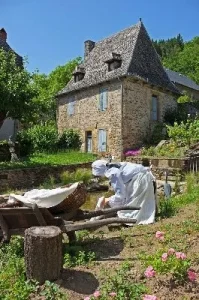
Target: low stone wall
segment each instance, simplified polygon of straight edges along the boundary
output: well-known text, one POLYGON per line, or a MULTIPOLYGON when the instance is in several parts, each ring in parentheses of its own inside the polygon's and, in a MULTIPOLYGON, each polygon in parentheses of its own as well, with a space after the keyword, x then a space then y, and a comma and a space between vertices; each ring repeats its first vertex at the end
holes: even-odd
MULTIPOLYGON (((153 166, 152 170, 157 179, 162 180, 165 178, 165 171, 169 172, 168 173, 168 180, 175 181, 177 176, 179 180, 184 180, 185 174, 187 172, 187 168, 189 160, 188 158, 161 158, 147 157, 150 161, 153 166)), ((129 156, 130 157, 126 157, 126 161, 137 163, 142 163, 142 161, 143 157, 139 157, 129 156)))
POLYGON ((44 166, 28 168, 14 169, 4 170, 0 170, 0 191, 1 193, 9 189, 31 189, 35 188, 39 186, 52 176, 56 179, 54 180, 60 180, 60 174, 65 171, 74 172, 76 169, 81 168, 91 168, 91 162, 89 163, 75 164, 71 165, 59 166, 44 166))

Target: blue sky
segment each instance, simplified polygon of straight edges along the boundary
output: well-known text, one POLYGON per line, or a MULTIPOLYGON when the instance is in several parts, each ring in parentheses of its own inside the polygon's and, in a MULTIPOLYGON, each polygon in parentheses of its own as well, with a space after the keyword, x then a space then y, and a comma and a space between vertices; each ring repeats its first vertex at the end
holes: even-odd
POLYGON ((28 69, 33 72, 37 67, 40 72, 48 73, 53 70, 56 66, 64 64, 69 60, 79 56, 83 56, 84 41, 88 39, 97 41, 136 23, 141 17, 146 28, 151 38, 156 39, 165 39, 173 37, 180 32, 185 40, 189 40, 199 34, 199 0, 93 0, 0 0, 0 28, 4 27, 8 34, 8 42, 12 48, 22 56, 27 56, 29 62, 28 69))

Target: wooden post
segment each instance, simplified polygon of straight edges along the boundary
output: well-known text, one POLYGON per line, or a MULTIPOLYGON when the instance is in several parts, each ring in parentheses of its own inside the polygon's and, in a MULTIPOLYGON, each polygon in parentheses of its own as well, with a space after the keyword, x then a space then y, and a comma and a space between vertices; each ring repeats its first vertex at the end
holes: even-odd
POLYGON ((42 285, 46 280, 53 281, 58 279, 62 268, 62 233, 59 227, 51 226, 46 226, 44 227, 34 227, 28 228, 25 232, 25 240, 24 249, 26 270, 26 274, 28 279, 33 279, 37 280, 42 285))

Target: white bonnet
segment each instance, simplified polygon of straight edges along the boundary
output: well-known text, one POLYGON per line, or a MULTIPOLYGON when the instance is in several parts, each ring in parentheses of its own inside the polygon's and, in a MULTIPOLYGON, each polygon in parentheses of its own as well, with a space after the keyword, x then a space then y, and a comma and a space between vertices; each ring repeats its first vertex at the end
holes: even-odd
POLYGON ((104 176, 107 169, 106 164, 107 166, 107 161, 105 160, 96 160, 96 161, 92 163, 92 174, 95 176, 104 176))

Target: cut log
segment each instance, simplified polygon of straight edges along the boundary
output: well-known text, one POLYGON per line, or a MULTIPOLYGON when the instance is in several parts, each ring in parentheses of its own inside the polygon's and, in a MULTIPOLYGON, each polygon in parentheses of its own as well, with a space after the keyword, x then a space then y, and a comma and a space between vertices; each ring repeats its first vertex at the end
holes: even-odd
POLYGON ((31 227, 25 231, 25 242, 24 249, 26 270, 26 274, 28 279, 33 279, 37 281, 42 285, 46 280, 53 281, 58 280, 62 267, 62 233, 59 227, 52 226, 47 226, 43 227, 31 227))

